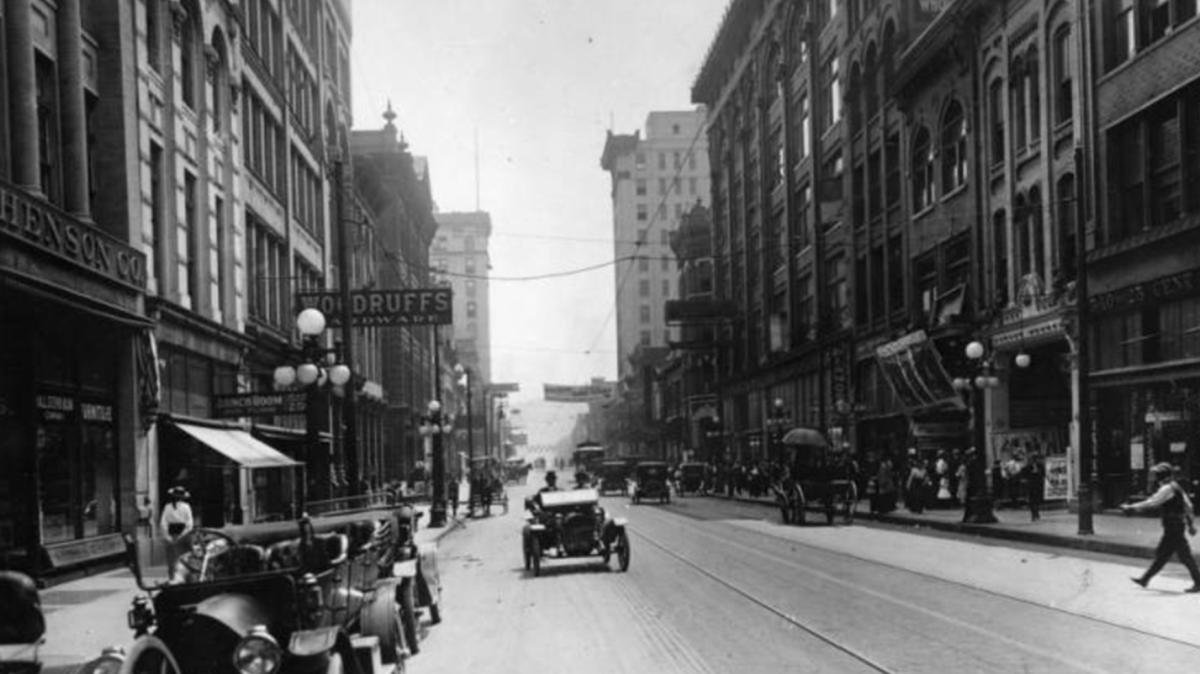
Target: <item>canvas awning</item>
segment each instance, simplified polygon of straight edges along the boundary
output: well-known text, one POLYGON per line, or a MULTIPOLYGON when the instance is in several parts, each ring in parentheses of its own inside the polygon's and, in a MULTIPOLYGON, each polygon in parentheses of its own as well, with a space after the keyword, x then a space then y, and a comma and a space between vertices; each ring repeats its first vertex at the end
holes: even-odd
POLYGON ((292 459, 263 442, 250 435, 247 431, 235 428, 214 428, 192 424, 175 422, 177 427, 198 441, 240 465, 251 468, 272 468, 298 466, 303 464, 292 459))

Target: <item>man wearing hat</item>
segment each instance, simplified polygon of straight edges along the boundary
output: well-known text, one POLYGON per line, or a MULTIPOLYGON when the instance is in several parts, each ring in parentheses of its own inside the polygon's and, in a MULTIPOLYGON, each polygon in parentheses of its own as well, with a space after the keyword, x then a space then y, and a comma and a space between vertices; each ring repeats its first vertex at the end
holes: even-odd
POLYGON ((1159 507, 1162 519, 1163 533, 1156 550, 1154 560, 1143 576, 1131 579, 1143 588, 1161 570, 1172 554, 1176 554, 1191 574, 1193 585, 1184 592, 1200 593, 1200 571, 1194 558, 1184 532, 1194 536, 1196 532, 1193 520, 1193 506, 1187 494, 1174 479, 1174 469, 1170 463, 1155 464, 1151 469, 1151 474, 1156 478, 1158 490, 1147 499, 1133 504, 1122 504, 1121 509, 1125 513, 1159 507))
POLYGON ((167 559, 168 579, 173 582, 178 559, 187 549, 191 531, 195 528, 192 511, 187 501, 190 497, 186 489, 177 485, 170 488, 167 493, 169 501, 163 508, 160 524, 161 530, 167 545, 167 559))

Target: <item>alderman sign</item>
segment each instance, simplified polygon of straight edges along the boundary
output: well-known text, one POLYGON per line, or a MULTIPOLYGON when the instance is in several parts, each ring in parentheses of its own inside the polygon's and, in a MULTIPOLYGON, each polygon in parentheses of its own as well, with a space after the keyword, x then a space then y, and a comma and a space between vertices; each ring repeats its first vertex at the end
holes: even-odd
MULTIPOLYGON (((453 322, 452 299, 452 289, 436 288, 372 291, 355 291, 351 293, 352 324, 356 327, 449 324, 453 322)), ((297 298, 298 310, 314 307, 324 313, 329 327, 340 327, 342 319, 342 307, 341 294, 336 292, 318 292, 314 293, 298 293, 297 298)))

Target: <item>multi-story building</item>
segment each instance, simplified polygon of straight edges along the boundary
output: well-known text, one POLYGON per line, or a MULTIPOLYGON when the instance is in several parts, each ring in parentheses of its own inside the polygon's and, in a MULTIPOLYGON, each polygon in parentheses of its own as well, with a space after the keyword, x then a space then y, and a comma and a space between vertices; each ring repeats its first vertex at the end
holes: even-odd
POLYGON ((677 280, 669 235, 676 227, 683 212, 698 202, 707 206, 709 191, 707 139, 704 134, 705 110, 652 112, 647 116, 644 139, 640 130, 632 134, 608 133, 601 161, 602 168, 610 174, 612 185, 615 287, 618 369, 619 379, 637 373, 630 359, 637 347, 664 347, 674 336, 666 323, 663 311, 665 301, 675 297, 677 280))
POLYGON ((490 310, 488 273, 490 269, 489 243, 492 225, 489 213, 482 211, 468 212, 436 212, 434 216, 438 225, 437 233, 430 256, 430 263, 440 278, 452 288, 454 300, 454 319, 451 337, 461 365, 470 368, 476 379, 472 385, 485 386, 491 380, 490 337, 490 310))
POLYGON ((144 294, 154 291, 143 239, 136 154, 138 92, 128 74, 136 69, 135 50, 116 48, 135 21, 135 3, 24 0, 5 4, 0 147, 0 465, 0 564, 41 575, 120 553, 121 532, 134 529, 139 514, 131 485, 137 484, 147 446, 146 423, 153 418, 157 377, 150 345, 151 322, 144 316, 144 294))
MULTIPOLYGON (((381 290, 431 288, 429 252, 438 226, 434 218, 428 167, 424 158, 411 155, 393 123, 394 115, 390 110, 384 114, 387 124, 379 131, 356 130, 351 135, 356 187, 363 201, 364 211, 373 220, 378 249, 376 273, 370 287, 381 290)), ((422 441, 417 432, 419 419, 433 395, 434 385, 433 328, 421 325, 398 325, 378 329, 382 353, 389 354, 382 364, 382 394, 386 407, 381 430, 382 461, 378 475, 384 480, 407 479, 416 462, 423 459, 422 441)))
POLYGON ((1086 27, 1084 92, 1091 96, 1090 115, 1075 122, 1089 131, 1081 135, 1087 159, 1077 175, 1097 178, 1093 190, 1084 192, 1083 209, 1088 227, 1089 363, 1097 473, 1103 504, 1112 505, 1147 488, 1147 467, 1164 460, 1183 467, 1185 480, 1194 484, 1200 473, 1197 403, 1200 398, 1200 376, 1196 358, 1200 350, 1200 114, 1200 22, 1196 0, 1161 0, 1154 2, 1096 1, 1081 19, 1086 27))

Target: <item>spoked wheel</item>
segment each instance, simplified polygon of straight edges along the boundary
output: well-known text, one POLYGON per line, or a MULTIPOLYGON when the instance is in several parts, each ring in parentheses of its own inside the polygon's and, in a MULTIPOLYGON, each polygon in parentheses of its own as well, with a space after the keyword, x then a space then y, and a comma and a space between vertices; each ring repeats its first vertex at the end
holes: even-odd
POLYGON ((145 636, 135 643, 120 668, 120 674, 179 674, 181 669, 165 644, 157 638, 152 636, 145 636))
POLYGON ((373 601, 363 607, 360 614, 361 631, 365 635, 378 637, 381 657, 384 663, 402 663, 407 652, 405 632, 401 610, 397 603, 395 594, 379 593, 373 601))
POLYGON ((856 513, 857 493, 857 487, 852 481, 848 486, 844 500, 843 519, 845 524, 852 524, 856 513))
POLYGON ((807 514, 806 501, 803 492, 797 492, 792 501, 793 512, 792 519, 793 523, 801 525, 806 524, 807 514))
POLYGON ((530 538, 526 536, 523 542, 523 551, 524 567, 526 571, 530 570, 532 565, 532 558, 530 542, 530 538))
POLYGON ((624 572, 628 570, 631 555, 628 535, 623 529, 618 535, 617 541, 618 547, 618 560, 620 572, 624 572))
POLYGON ((540 576, 541 560, 542 553, 540 540, 536 536, 531 538, 531 545, 532 569, 534 577, 540 576))
POLYGON ((612 554, 612 543, 604 543, 601 550, 601 555, 602 563, 607 567, 610 561, 612 554))

